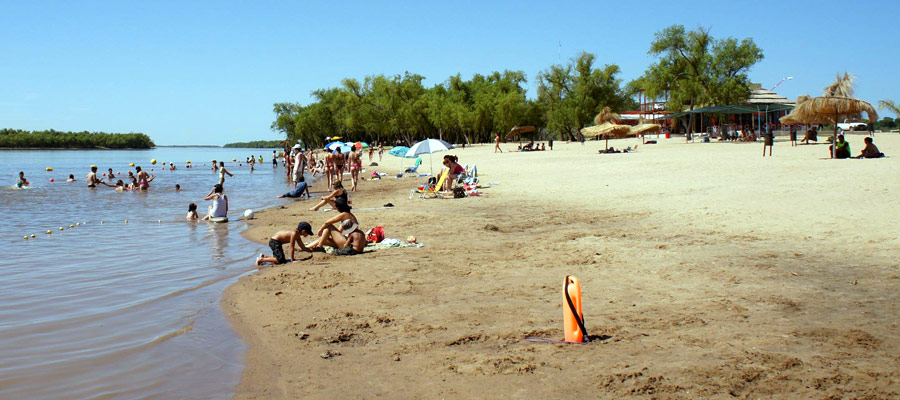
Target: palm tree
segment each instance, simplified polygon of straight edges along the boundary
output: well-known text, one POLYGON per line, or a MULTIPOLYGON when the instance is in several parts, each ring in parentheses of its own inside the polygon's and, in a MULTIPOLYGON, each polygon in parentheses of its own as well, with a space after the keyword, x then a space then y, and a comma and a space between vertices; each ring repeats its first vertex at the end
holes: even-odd
POLYGON ((900 103, 896 104, 891 100, 880 100, 878 103, 878 109, 885 109, 894 114, 900 117, 900 103))
POLYGON ((827 97, 836 96, 852 98, 854 93, 853 82, 856 77, 846 71, 842 76, 838 74, 835 82, 827 86, 823 90, 823 94, 827 97))

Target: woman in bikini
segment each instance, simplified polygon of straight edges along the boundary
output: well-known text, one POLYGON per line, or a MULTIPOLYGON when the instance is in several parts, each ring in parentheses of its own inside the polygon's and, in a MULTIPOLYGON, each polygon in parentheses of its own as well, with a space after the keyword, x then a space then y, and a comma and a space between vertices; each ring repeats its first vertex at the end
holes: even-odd
POLYGON ((333 175, 334 161, 333 163, 334 153, 327 153, 324 159, 324 169, 323 173, 326 178, 328 186, 332 186, 333 182, 333 175))
POLYGON ((135 167, 137 173, 135 174, 136 183, 136 187, 138 190, 145 191, 149 189, 149 183, 155 178, 155 174, 154 176, 150 176, 147 172, 142 170, 140 166, 135 167))
POLYGON ((345 161, 345 156, 337 149, 333 157, 334 168, 334 172, 337 181, 343 181, 343 176, 345 161))
POLYGON ((326 196, 322 197, 320 202, 314 207, 309 209, 309 211, 316 211, 320 208, 326 205, 330 205, 333 209, 342 211, 346 208, 349 212, 349 204, 347 192, 340 181, 334 181, 332 185, 333 192, 326 196))
POLYGON ((359 173, 361 169, 361 157, 362 151, 360 148, 359 152, 355 151, 350 152, 348 161, 350 169, 352 186, 351 184, 351 191, 356 191, 359 173))

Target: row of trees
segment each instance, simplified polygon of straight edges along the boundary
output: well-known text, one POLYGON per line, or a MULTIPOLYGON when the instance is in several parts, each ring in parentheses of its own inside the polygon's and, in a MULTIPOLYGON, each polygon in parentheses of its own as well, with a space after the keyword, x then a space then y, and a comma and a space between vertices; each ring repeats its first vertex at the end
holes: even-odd
POLYGON ((242 142, 229 143, 222 146, 225 148, 279 148, 283 147, 283 140, 260 140, 256 141, 242 142))
POLYGON ((54 148, 77 149, 148 149, 155 146, 152 140, 146 135, 142 133, 129 133, 81 132, 61 132, 53 130, 39 131, 30 131, 10 129, 0 129, 0 148, 54 148))
POLYGON ((618 77, 621 69, 615 64, 599 65, 595 55, 584 52, 567 63, 551 66, 537 75, 537 98, 526 98, 527 78, 522 71, 506 71, 474 76, 466 81, 458 74, 430 88, 423 86, 423 76, 408 72, 396 76, 374 75, 362 80, 344 79, 338 87, 317 90, 312 93, 315 101, 306 105, 295 103, 278 103, 274 105, 275 120, 271 126, 292 141, 300 140, 310 146, 320 146, 326 137, 341 136, 355 140, 411 143, 431 136, 457 143, 489 142, 496 133, 504 134, 514 127, 530 125, 538 127, 537 135, 545 137, 560 137, 572 140, 581 140, 579 132, 604 106, 616 111, 637 109, 634 94, 642 90, 651 98, 667 98, 669 110, 675 111, 702 106, 739 103, 749 96, 747 71, 764 56, 751 39, 714 39, 704 27, 689 32, 677 24, 657 33, 649 52, 659 58, 640 78, 624 86, 618 77))

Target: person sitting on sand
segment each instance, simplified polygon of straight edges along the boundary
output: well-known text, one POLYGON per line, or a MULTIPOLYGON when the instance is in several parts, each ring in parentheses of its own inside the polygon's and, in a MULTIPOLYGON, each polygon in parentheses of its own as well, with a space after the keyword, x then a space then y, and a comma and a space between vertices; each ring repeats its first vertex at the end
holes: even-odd
POLYGON ((447 179, 444 182, 444 187, 440 190, 452 190, 455 182, 457 181, 460 175, 466 173, 465 168, 461 166, 457 163, 458 159, 455 155, 444 155, 443 165, 449 170, 447 179))
POLYGON ((188 212, 185 218, 189 221, 194 221, 199 220, 199 216, 197 210, 197 204, 195 203, 190 203, 189 206, 188 212))
POLYGON ((363 253, 368 242, 363 231, 359 229, 359 224, 353 219, 348 219, 341 220, 341 226, 340 230, 336 229, 333 225, 329 224, 321 233, 319 238, 315 242, 311 243, 310 248, 314 251, 324 251, 324 246, 334 247, 332 255, 353 255, 363 253))
POLYGON ((224 195, 224 187, 220 184, 216 184, 211 191, 205 198, 205 200, 210 200, 214 203, 208 207, 208 213, 204 220, 208 220, 212 218, 227 218, 228 202, 227 195, 224 195))
POLYGON ((811 129, 806 132, 804 139, 800 141, 800 144, 810 144, 807 142, 812 141, 817 142, 817 136, 818 132, 816 127, 812 127, 811 129))
POLYGON ((829 145, 829 155, 832 156, 832 149, 833 151, 833 158, 840 159, 846 159, 851 157, 851 152, 849 142, 846 142, 843 134, 837 136, 837 142, 833 145, 829 145))
POLYGON ((20 171, 16 182, 16 187, 21 189, 26 187, 29 185, 29 181, 25 178, 24 173, 23 171, 20 171))
POLYGON ((304 245, 301 238, 312 235, 311 225, 305 221, 301 221, 294 230, 286 230, 277 232, 270 237, 269 246, 273 253, 272 257, 264 254, 260 254, 256 261, 257 266, 262 265, 264 263, 283 264, 287 262, 283 250, 283 244, 290 243, 290 260, 292 263, 295 259, 296 246, 299 245, 301 251, 311 252, 312 250, 304 245))
POLYGON ((300 176, 295 189, 286 193, 282 195, 277 196, 276 198, 298 198, 303 196, 304 192, 309 199, 310 195, 307 183, 305 182, 305 178, 302 176, 300 176))
POLYGON ((323 197, 317 205, 309 209, 309 211, 315 211, 327 204, 331 206, 334 209, 338 209, 338 204, 341 203, 346 206, 349 204, 347 192, 340 181, 334 181, 332 184, 333 192, 323 197))
POLYGON ((885 157, 884 153, 880 152, 878 148, 874 145, 872 137, 864 137, 865 146, 861 153, 855 158, 880 158, 885 157))

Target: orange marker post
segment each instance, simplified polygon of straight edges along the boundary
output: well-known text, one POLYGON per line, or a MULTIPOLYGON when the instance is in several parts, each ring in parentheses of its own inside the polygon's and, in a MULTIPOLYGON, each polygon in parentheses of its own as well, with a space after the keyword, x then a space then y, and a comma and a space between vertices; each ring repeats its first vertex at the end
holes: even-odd
POLYGON ((564 331, 565 335, 565 341, 569 342, 580 343, 586 342, 587 333, 584 324, 582 309, 582 303, 581 288, 579 280, 573 276, 566 276, 563 288, 564 331))

